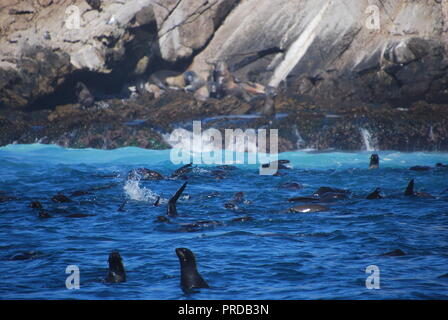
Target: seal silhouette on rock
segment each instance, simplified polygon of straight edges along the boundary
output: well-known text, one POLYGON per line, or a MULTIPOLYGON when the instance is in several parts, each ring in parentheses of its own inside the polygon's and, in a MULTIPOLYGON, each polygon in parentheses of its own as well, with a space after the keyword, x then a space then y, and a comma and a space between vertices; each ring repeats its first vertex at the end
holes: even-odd
POLYGON ((53 196, 51 200, 54 202, 59 203, 65 203, 72 202, 72 200, 66 196, 62 194, 55 194, 57 195, 53 196))
POLYGON ((125 282, 126 280, 126 274, 125 270, 120 253, 116 250, 113 250, 109 255, 108 261, 109 267, 108 273, 105 279, 105 282, 110 283, 116 283, 125 282))
POLYGON ((383 256, 404 256, 407 254, 400 249, 396 249, 394 250, 380 255, 383 256))
POLYGON ((370 158, 369 170, 370 169, 375 169, 379 168, 379 158, 378 154, 372 154, 370 158))
POLYGON ((200 77, 197 73, 191 70, 187 70, 183 75, 185 84, 184 90, 188 92, 195 92, 206 85, 206 81, 200 77))
POLYGON ((84 83, 80 82, 79 81, 76 85, 76 94, 78 101, 79 104, 86 108, 93 106, 95 100, 94 97, 84 83))
POLYGON ((192 251, 186 248, 176 248, 175 251, 179 259, 181 271, 181 280, 180 285, 182 289, 186 292, 190 292, 194 289, 205 288, 209 288, 209 286, 201 276, 197 270, 196 261, 195 257, 192 251))
POLYGON ((178 216, 176 205, 176 203, 178 199, 186 187, 187 183, 186 181, 171 198, 170 198, 168 202, 167 213, 168 216, 174 217, 178 216))

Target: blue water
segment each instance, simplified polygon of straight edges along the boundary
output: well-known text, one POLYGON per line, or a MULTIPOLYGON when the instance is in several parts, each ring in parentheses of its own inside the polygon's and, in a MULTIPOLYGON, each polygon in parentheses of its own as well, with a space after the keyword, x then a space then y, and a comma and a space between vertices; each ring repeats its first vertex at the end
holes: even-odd
POLYGON ((260 176, 256 165, 241 165, 222 174, 224 179, 216 179, 211 174, 213 166, 199 165, 189 176, 189 183, 177 206, 180 216, 170 224, 154 222, 156 216, 166 214, 166 201, 182 184, 184 180, 126 182, 126 175, 131 168, 146 167, 168 175, 178 167, 169 161, 169 151, 157 151, 129 148, 108 151, 88 149, 77 150, 37 144, 33 145, 12 145, 0 148, 0 190, 19 199, 0 203, 0 299, 406 299, 446 299, 448 295, 448 187, 448 169, 435 169, 428 172, 415 172, 407 169, 414 165, 433 165, 437 162, 448 163, 448 153, 421 153, 379 152, 382 166, 377 170, 367 170, 370 153, 340 153, 290 152, 281 154, 280 158, 291 160, 292 169, 284 171, 284 176, 260 176), (353 198, 325 204, 332 210, 318 213, 287 213, 287 209, 295 204, 285 201, 290 197, 310 194, 321 186, 331 186, 349 189, 353 192, 353 198), (188 247, 195 253, 199 271, 212 288, 186 296, 179 287, 180 277, 176 247, 188 247), (106 275, 108 253, 115 249, 120 250, 127 272, 127 282, 113 285, 101 282, 106 275), (80 290, 68 290, 65 285, 67 265, 77 265, 80 270, 80 290), (406 198, 402 194, 410 178, 415 178, 416 190, 432 193, 437 199, 406 198), (380 289, 366 290, 366 267, 375 264, 380 270, 380 289), (53 204, 51 197, 60 191, 69 196, 74 190, 88 190, 90 194, 72 198, 72 203, 53 204), (247 202, 232 211, 223 205, 238 191, 244 191, 247 202), (220 223, 195 230, 187 230, 180 224, 211 219, 220 223), (27 207, 32 200, 39 200, 53 218, 38 218, 38 211, 27 207), (379 200, 365 200, 365 196, 377 187, 381 187, 386 198, 379 200), (297 182, 303 184, 303 190, 290 190, 277 188, 282 182, 297 182), (32 260, 11 260, 12 255, 35 250, 32 260), (380 255, 396 249, 402 249, 407 255, 394 257, 380 255), (251 216, 255 220, 243 222, 232 222, 233 217, 251 216), (68 218, 73 212, 92 215, 82 218, 68 218), (116 211, 125 198, 129 200, 123 212, 116 211), (151 206, 158 195, 162 197, 162 206, 151 206))

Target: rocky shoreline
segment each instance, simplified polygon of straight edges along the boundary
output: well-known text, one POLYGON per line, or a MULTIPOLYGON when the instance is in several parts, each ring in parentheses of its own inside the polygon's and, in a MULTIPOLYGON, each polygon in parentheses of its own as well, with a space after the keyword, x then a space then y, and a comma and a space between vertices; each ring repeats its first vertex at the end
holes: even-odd
POLYGON ((164 149, 171 148, 166 138, 174 129, 182 127, 191 130, 193 120, 202 120, 202 130, 214 127, 222 132, 226 129, 239 129, 262 128, 279 130, 279 152, 303 149, 355 151, 367 149, 363 130, 369 134, 371 147, 378 150, 419 151, 448 151, 448 114, 445 106, 418 103, 407 109, 380 106, 344 107, 335 112, 333 108, 326 108, 281 95, 276 99, 277 117, 271 121, 263 117, 243 117, 238 121, 233 120, 235 115, 245 115, 255 107, 233 97, 227 97, 221 100, 211 99, 202 103, 195 100, 192 95, 179 91, 164 95, 158 99, 152 99, 149 95, 137 97, 133 99, 113 99, 104 101, 100 106, 84 109, 75 103, 57 107, 53 110, 21 111, 0 112, 0 146, 15 143, 37 143, 56 144, 71 148, 87 148, 110 149, 131 146, 152 149, 164 149))
POLYGON ((40 0, 25 2, 6 0, 0 7, 0 146, 15 143, 50 143, 72 148, 91 148, 110 149, 131 146, 153 149, 171 148, 166 138, 176 128, 190 128, 193 120, 202 120, 202 129, 279 129, 279 152, 303 149, 352 151, 371 149, 409 151, 448 151, 448 59, 447 55, 448 5, 439 1, 384 0, 377 3, 382 28, 373 30, 366 26, 366 10, 373 2, 365 0, 318 1, 254 0, 168 0, 162 4, 148 0, 114 1, 101 1, 101 10, 91 8, 85 0, 40 0), (151 75, 163 69, 183 73, 189 69, 207 80, 212 72, 212 64, 225 60, 236 79, 274 87, 279 91, 274 103, 277 115, 274 119, 256 116, 264 106, 262 101, 247 101, 228 95, 221 99, 198 99, 194 94, 178 90, 168 90, 159 97, 147 92, 138 94, 128 89, 142 83, 147 85, 151 75), (76 102, 75 85, 82 80, 94 94, 96 102, 92 108, 84 108, 76 102), (76 12, 80 18, 78 29, 70 25, 77 21, 72 19, 76 12), (253 115, 235 120, 236 115, 253 115))

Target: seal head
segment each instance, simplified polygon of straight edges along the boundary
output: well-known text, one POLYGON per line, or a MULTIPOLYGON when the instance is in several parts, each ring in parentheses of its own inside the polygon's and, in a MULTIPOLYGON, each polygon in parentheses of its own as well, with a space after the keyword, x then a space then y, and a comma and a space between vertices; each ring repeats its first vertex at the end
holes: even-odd
POLYGON ((372 154, 370 158, 370 162, 369 169, 375 169, 379 168, 379 158, 378 154, 372 154))
POLYGON ((201 288, 209 288, 209 286, 201 276, 197 270, 195 257, 192 251, 186 248, 176 248, 175 251, 179 259, 181 270, 181 288, 186 292, 190 292, 194 289, 201 288))
POLYGON ((115 250, 110 253, 108 261, 109 265, 109 270, 107 276, 105 280, 108 283, 116 283, 125 282, 126 280, 126 275, 125 271, 120 254, 117 250, 115 250))

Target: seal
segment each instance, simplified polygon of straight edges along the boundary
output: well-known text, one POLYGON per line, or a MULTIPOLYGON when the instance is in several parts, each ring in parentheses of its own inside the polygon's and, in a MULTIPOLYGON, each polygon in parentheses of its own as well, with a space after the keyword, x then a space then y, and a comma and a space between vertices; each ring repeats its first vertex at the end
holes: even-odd
POLYGON ((320 196, 320 201, 325 202, 329 202, 337 200, 345 200, 349 198, 348 195, 348 193, 332 192, 328 192, 323 194, 320 196))
POLYGON ((380 188, 376 188, 375 190, 366 197, 366 199, 372 200, 373 199, 381 199, 384 197, 381 194, 381 190, 380 188))
POLYGON ((149 78, 149 83, 153 84, 160 88, 161 89, 165 90, 169 89, 170 85, 167 81, 168 78, 172 79, 177 77, 181 74, 180 73, 175 71, 169 70, 160 70, 151 74, 149 78))
POLYGON ((94 97, 84 83, 80 82, 77 82, 76 87, 76 94, 78 101, 79 104, 86 108, 93 106, 94 102, 94 97))
POLYGON ((219 61, 214 67, 213 72, 213 77, 214 81, 218 84, 224 95, 232 95, 249 103, 252 99, 251 95, 245 90, 244 90, 240 84, 236 82, 236 81, 230 72, 227 63, 223 61, 219 61))
POLYGON ((91 8, 100 12, 101 10, 102 12, 101 7, 101 0, 86 0, 86 1, 90 6, 91 8))
POLYGON ((32 201, 29 205, 30 208, 37 209, 43 209, 43 208, 42 204, 38 201, 32 201))
POLYGON ((170 198, 168 202, 167 213, 168 216, 174 217, 178 216, 176 205, 176 203, 178 199, 186 187, 187 183, 186 181, 178 190, 173 196, 174 197, 170 198))
POLYGON ((403 256, 407 254, 400 249, 395 249, 395 250, 379 255, 382 256, 403 256))
POLYGON ((409 182, 404 194, 406 196, 415 196, 420 198, 435 199, 435 197, 428 193, 424 192, 415 192, 414 189, 414 179, 411 179, 410 182, 409 182))
POLYGON ((109 267, 108 273, 105 279, 106 284, 107 283, 116 283, 125 282, 126 280, 126 275, 125 270, 120 253, 116 250, 113 250, 109 255, 108 261, 109 267))
POLYGON ((199 89, 205 86, 206 84, 205 80, 200 77, 197 73, 191 70, 187 70, 183 75, 185 84, 184 90, 188 92, 195 92, 199 89))
POLYGON ((432 168, 428 166, 415 166, 408 168, 413 171, 428 171, 432 168))
POLYGON ((321 212, 330 210, 328 207, 317 204, 306 204, 308 205, 303 205, 295 206, 289 209, 289 212, 296 213, 308 213, 321 212))
POLYGON ((134 180, 138 179, 143 180, 160 180, 164 179, 163 175, 162 175, 156 171, 145 168, 138 168, 131 170, 128 174, 127 179, 131 179, 134 180))
POLYGON ((321 187, 313 193, 313 196, 316 197, 320 197, 326 193, 337 193, 341 194, 341 193, 345 194, 349 194, 350 192, 350 191, 342 189, 335 188, 329 187, 323 186, 325 187, 321 187))
POLYGON ((192 163, 188 163, 190 164, 187 164, 174 171, 172 175, 171 174, 171 178, 178 178, 180 177, 185 178, 189 178, 185 175, 192 171, 192 163))
POLYGON ((222 86, 218 83, 213 81, 209 81, 207 84, 210 98, 218 99, 222 99, 223 98, 225 94, 223 89, 222 86))
POLYGON ((204 288, 209 288, 209 286, 201 276, 197 270, 196 262, 195 257, 192 251, 186 248, 176 248, 175 251, 179 259, 181 271, 181 280, 180 285, 184 292, 191 292, 195 289, 204 288))
POLYGON ((378 154, 372 154, 370 158, 370 162, 369 169, 375 169, 379 168, 379 158, 378 154))

